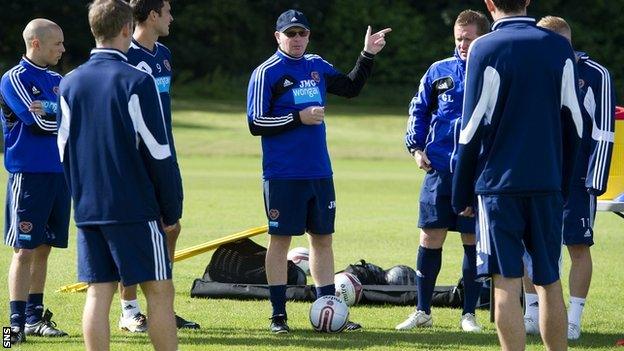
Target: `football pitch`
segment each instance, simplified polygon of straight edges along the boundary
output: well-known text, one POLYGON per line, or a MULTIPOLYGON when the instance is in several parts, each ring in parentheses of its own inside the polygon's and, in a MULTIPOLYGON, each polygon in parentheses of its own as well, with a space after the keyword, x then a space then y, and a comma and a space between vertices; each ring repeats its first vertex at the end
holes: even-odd
MULTIPOLYGON (((334 249, 337 271, 361 259, 386 268, 399 264, 415 265, 415 254, 418 246, 417 217, 418 195, 423 175, 403 147, 407 110, 332 105, 331 101, 326 111, 329 150, 332 157, 337 198, 337 216, 334 249)), ((268 301, 246 301, 211 299, 190 299, 189 292, 193 279, 201 277, 211 256, 207 253, 176 263, 174 273, 176 292, 175 310, 178 314, 201 324, 202 330, 178 332, 180 350, 475 350, 498 350, 499 346, 494 325, 490 323, 487 309, 477 311, 478 320, 486 327, 482 334, 465 334, 458 327, 461 310, 433 308, 434 328, 397 333, 393 328, 412 311, 411 307, 381 306, 356 306, 351 309, 351 319, 364 325, 363 331, 334 334, 320 334, 313 331, 308 320, 309 303, 288 303, 290 334, 277 336, 268 332, 270 305, 268 301)), ((174 132, 184 184, 185 198, 182 231, 177 248, 182 249, 250 228, 266 224, 262 195, 261 177, 260 138, 249 135, 243 104, 205 102, 201 100, 174 100, 174 132)), ((570 343, 571 350, 608 350, 614 348, 616 339, 624 337, 624 221, 611 213, 599 213, 596 220, 596 244, 593 248, 594 276, 583 319, 583 334, 579 341, 570 343)), ((54 321, 72 337, 59 339, 29 338, 27 343, 16 348, 23 350, 67 351, 83 349, 80 320, 85 297, 84 293, 55 293, 56 288, 76 281, 75 227, 71 226, 69 250, 53 250, 50 258, 45 303, 55 313, 54 321)), ((463 251, 459 237, 450 232, 443 253, 443 265, 437 285, 454 285, 460 276, 463 251)), ((111 312, 111 350, 152 350, 147 335, 122 332, 117 329, 120 306, 116 295, 111 312)), ((2 325, 8 325, 8 293, 6 283, 0 287, 2 325)), ((12 250, 4 245, 0 257, 0 273, 6 277, 12 250)), ((540 337, 531 336, 527 340, 527 350, 543 350, 540 337)), ((305 237, 294 238, 292 247, 307 246, 305 237)), ((266 234, 252 239, 266 247, 266 234)), ((567 253, 564 259, 566 273, 569 268, 567 253)), ((1 183, 6 184, 6 172, 2 172, 1 183)), ((145 312, 146 304, 141 294, 141 306, 145 312)), ((567 274, 562 281, 567 292, 567 274)))

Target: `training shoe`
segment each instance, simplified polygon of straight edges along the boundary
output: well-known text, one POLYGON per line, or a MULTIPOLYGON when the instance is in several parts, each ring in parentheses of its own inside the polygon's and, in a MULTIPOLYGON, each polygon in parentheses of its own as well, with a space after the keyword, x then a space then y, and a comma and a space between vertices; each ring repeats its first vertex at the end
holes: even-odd
POLYGON ((195 322, 189 321, 183 318, 176 314, 175 317, 176 323, 176 327, 179 329, 200 329, 200 325, 199 324, 195 322))
POLYGON ((146 332, 148 328, 147 323, 147 317, 143 314, 139 312, 133 317, 125 318, 121 315, 118 325, 121 330, 123 330, 134 333, 141 333, 146 332))
POLYGON ((22 328, 21 330, 19 326, 11 326, 10 335, 10 344, 13 345, 24 343, 26 340, 26 335, 23 329, 22 328))
POLYGON ((346 331, 353 331, 360 330, 362 329, 362 325, 358 323, 350 321, 348 321, 344 329, 346 331))
POLYGON ((46 309, 40 321, 36 323, 32 324, 26 323, 24 331, 26 335, 32 336, 53 337, 64 337, 69 335, 67 333, 57 328, 57 324, 51 320, 53 315, 53 314, 50 310, 46 309))
POLYGON ((270 327, 271 332, 275 334, 285 334, 289 333, 290 330, 287 324, 287 318, 285 315, 281 314, 280 315, 276 315, 271 317, 270 320, 271 320, 270 327))
POLYGON ((526 333, 527 334, 534 335, 538 335, 540 334, 539 325, 538 321, 533 319, 534 318, 524 316, 524 322, 526 333))
POLYGON ((580 326, 577 325, 572 323, 569 323, 568 325, 568 329, 567 336, 568 340, 577 340, 580 338, 581 332, 580 326))
POLYGON ((396 330, 407 330, 412 329, 418 327, 430 327, 433 325, 432 316, 420 310, 417 310, 409 315, 407 319, 395 327, 396 330))
POLYGON ((460 327, 463 331, 468 332, 475 332, 477 333, 482 331, 482 326, 481 326, 477 323, 475 314, 469 313, 463 314, 460 320, 460 327))

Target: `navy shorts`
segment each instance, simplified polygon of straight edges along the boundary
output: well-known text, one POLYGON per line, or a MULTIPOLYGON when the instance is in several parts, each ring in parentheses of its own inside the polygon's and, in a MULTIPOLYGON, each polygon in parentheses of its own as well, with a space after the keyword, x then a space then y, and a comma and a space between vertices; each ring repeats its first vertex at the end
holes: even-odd
POLYGON ((562 236, 562 223, 563 201, 560 193, 548 193, 550 194, 527 196, 501 195, 478 195, 477 226, 477 267, 479 276, 494 274, 499 274, 508 278, 521 278, 524 274, 523 256, 526 250, 531 257, 532 264, 533 282, 537 285, 547 285, 559 280, 559 262, 561 254, 562 236))
POLYGON ((476 227, 476 222, 474 217, 459 216, 454 211, 451 204, 452 180, 452 174, 447 172, 440 172, 435 170, 426 174, 422 185, 419 203, 419 214, 418 227, 435 229, 440 228, 447 228, 451 231, 470 234, 475 233, 476 227))
POLYGON ((165 235, 158 221, 104 225, 91 225, 78 227, 77 239, 78 257, 78 280, 87 283, 99 283, 121 281, 124 286, 133 285, 148 281, 172 279, 171 265, 168 255, 165 235))
POLYGON ((572 187, 567 201, 564 206, 563 217, 563 243, 566 245, 582 245, 591 246, 594 244, 593 237, 593 227, 596 211, 596 197, 587 193, 585 188, 572 187))
POLYGON ((10 173, 8 179, 8 183, 6 196, 5 221, 5 244, 14 248, 33 249, 43 244, 55 247, 64 248, 68 247, 68 234, 71 202, 70 195, 63 173, 10 173))
POLYGON ((306 232, 314 234, 333 234, 336 210, 336 203, 334 187, 332 178, 309 180, 287 179, 272 179, 263 181, 266 214, 268 219, 269 235, 301 235, 306 232))

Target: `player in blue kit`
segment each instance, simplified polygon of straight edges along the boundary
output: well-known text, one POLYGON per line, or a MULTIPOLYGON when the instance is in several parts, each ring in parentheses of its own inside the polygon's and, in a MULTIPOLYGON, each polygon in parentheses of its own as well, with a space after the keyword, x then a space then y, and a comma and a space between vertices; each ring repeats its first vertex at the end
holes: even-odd
POLYGON ((58 86, 63 77, 47 68, 57 64, 64 51, 62 29, 52 21, 40 18, 30 21, 22 33, 27 50, 19 64, 5 73, 0 83, 0 103, 4 134, 4 164, 9 173, 7 191, 5 231, 5 244, 14 248, 8 279, 10 304, 11 344, 25 342, 25 335, 52 336, 68 336, 51 321, 52 313, 47 310, 43 312, 43 300, 48 258, 52 247, 66 248, 68 244, 68 233, 70 210, 70 198, 56 146, 56 124, 58 86))
MULTIPOLYGON (((169 32, 169 27, 173 19, 171 12, 171 6, 169 0, 133 0, 129 2, 133 9, 136 24, 131 45, 127 53, 128 62, 140 69, 145 71, 153 76, 156 82, 160 96, 173 158, 177 165, 177 160, 172 130, 172 121, 170 92, 172 73, 171 53, 167 47, 157 41, 159 37, 167 36, 169 32)), ((124 287, 120 284, 120 291, 122 311, 118 325, 123 330, 134 332, 145 332, 147 328, 147 320, 141 311, 137 299, 136 286, 124 287)), ((181 228, 179 222, 166 232, 169 257, 172 262, 175 251, 176 243, 181 228)), ((199 325, 176 315, 176 324, 178 328, 198 329, 199 325)), ((181 176, 178 171, 179 200, 182 207, 183 196, 181 176)))
MULTIPOLYGON (((563 242, 567 246, 571 261, 569 280, 570 297, 568 315, 568 340, 577 340, 581 333, 581 319, 592 276, 592 261, 590 248, 593 244, 593 227, 596 210, 596 196, 605 192, 607 184, 614 138, 615 112, 615 93, 612 87, 612 81, 608 70, 584 53, 576 51, 581 107, 588 117, 585 121, 583 139, 576 165, 568 199, 564 205, 563 220, 563 242)), ((537 295, 530 279, 525 279, 524 284, 525 290, 526 306, 524 319, 526 332, 530 334, 539 334, 539 304, 537 295)), ((571 28, 565 20, 559 17, 548 16, 541 19, 537 25, 551 30, 565 37, 568 41, 572 42, 571 28)))
POLYGON ((527 0, 486 0, 486 5, 494 20, 493 31, 474 41, 468 55, 462 123, 456 169, 453 178, 452 204, 461 215, 472 216, 476 194, 477 210, 477 266, 479 274, 492 274, 495 288, 495 315, 500 344, 503 350, 524 350, 526 338, 521 307, 519 303, 524 270, 523 255, 526 249, 532 259, 533 280, 541 302, 540 319, 543 340, 548 350, 567 350, 566 315, 559 273, 559 260, 561 252, 563 200, 567 195, 583 128, 583 121, 577 95, 575 57, 569 42, 562 36, 536 26, 534 18, 526 17, 527 0))
POLYGON ((417 327, 432 327, 431 301, 437 277, 441 267, 442 249, 448 230, 460 232, 464 250, 463 268, 464 302, 460 326, 466 332, 481 332, 481 326, 477 323, 475 313, 477 301, 480 293, 481 283, 476 281, 476 266, 475 223, 474 219, 455 215, 451 205, 452 172, 455 165, 456 148, 461 121, 466 59, 469 47, 472 41, 489 31, 490 23, 484 14, 470 10, 465 10, 458 15, 454 25, 455 52, 453 57, 436 62, 430 67, 422 78, 419 88, 410 105, 405 143, 419 168, 427 172, 421 190, 419 211, 420 242, 417 258, 417 292, 418 296, 416 310, 403 322, 396 326, 396 330, 405 330, 417 327))
POLYGON ((173 351, 177 349, 176 327, 173 309, 174 292, 165 231, 172 230, 182 214, 177 166, 173 157, 157 86, 151 75, 127 63, 125 54, 130 46, 133 20, 132 8, 122 0, 96 0, 89 7, 89 23, 96 42, 96 49, 92 50, 90 59, 67 76, 60 86, 60 107, 58 147, 74 202, 74 214, 77 227, 78 267, 79 280, 89 284, 83 315, 83 330, 86 350, 108 350, 110 341, 109 313, 113 296, 119 282, 126 286, 139 284, 146 295, 149 321, 148 332, 155 349, 173 351))
MULTIPOLYGON (((370 26, 366 32, 364 49, 360 54, 353 70, 347 75, 341 73, 319 56, 305 53, 311 33, 309 23, 303 13, 295 10, 287 10, 277 18, 275 35, 279 50, 252 72, 248 88, 247 101, 248 124, 252 134, 261 136, 263 155, 263 171, 265 204, 270 236, 265 265, 273 310, 271 318, 270 330, 275 334, 289 333, 286 310, 287 252, 293 235, 309 234, 310 248, 310 270, 316 286, 317 297, 335 294, 332 242, 336 205, 330 160, 327 148, 324 118, 327 93, 348 97, 357 96, 371 73, 374 55, 381 51, 385 44, 385 36, 391 29, 385 29, 371 35, 370 26)), ((350 322, 346 329, 359 329, 359 324, 350 322)))

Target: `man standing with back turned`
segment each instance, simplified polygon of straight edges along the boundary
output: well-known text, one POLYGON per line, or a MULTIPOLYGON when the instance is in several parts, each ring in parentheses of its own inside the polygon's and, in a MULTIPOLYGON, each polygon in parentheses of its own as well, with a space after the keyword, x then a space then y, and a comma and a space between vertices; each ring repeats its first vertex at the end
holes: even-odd
POLYGON ((133 18, 131 7, 122 0, 95 0, 89 7, 89 22, 97 47, 92 50, 90 59, 67 76, 60 86, 60 116, 58 146, 74 202, 74 214, 77 227, 78 267, 79 280, 89 284, 83 315, 83 332, 87 350, 108 350, 110 341, 109 313, 111 303, 119 281, 126 286, 140 284, 147 298, 149 323, 148 331, 155 350, 174 351, 177 347, 177 340, 173 304, 174 291, 164 229, 169 230, 176 224, 181 215, 176 165, 173 159, 157 87, 152 76, 128 64, 125 55, 131 43, 133 18))
MULTIPOLYGON (((596 212, 596 196, 605 192, 606 190, 614 139, 615 96, 609 71, 603 66, 591 59, 586 53, 576 52, 579 79, 578 83, 583 112, 589 117, 585 119, 583 139, 576 165, 568 199, 564 206, 563 219, 563 242, 567 246, 571 261, 569 277, 569 289, 570 295, 568 317, 568 340, 577 340, 581 333, 581 318, 590 286, 592 271, 592 261, 590 248, 594 243, 594 220, 596 212)), ((524 279, 526 306, 524 321, 527 334, 539 334, 538 297, 529 278, 524 279)), ((571 28, 562 17, 546 16, 536 24, 540 27, 547 28, 565 37, 568 41, 572 42, 571 28)))
MULTIPOLYGON (((177 160, 173 136, 170 92, 172 73, 171 53, 167 47, 157 41, 159 37, 168 36, 172 20, 170 0, 130 0, 136 24, 131 45, 127 53, 128 63, 152 75, 156 81, 161 100, 170 145, 173 158, 177 165, 177 160)), ((137 299, 137 285, 126 287, 120 286, 122 313, 118 324, 120 329, 132 332, 145 332, 147 328, 147 320, 141 311, 137 299)), ((180 233, 181 227, 179 221, 166 232, 169 259, 173 262, 177 238, 180 233)), ((198 329, 199 325, 176 315, 176 324, 178 328, 198 329)), ((183 196, 181 175, 178 171, 177 175, 180 206, 182 207, 183 196)))
POLYGON ((479 274, 492 274, 495 286, 496 324, 502 350, 524 350, 526 338, 520 301, 524 269, 522 257, 526 249, 533 261, 533 279, 542 304, 540 319, 543 340, 548 350, 567 350, 566 326, 567 322, 559 274, 559 262, 562 240, 561 227, 564 198, 567 194, 583 127, 576 86, 575 57, 569 42, 562 36, 536 26, 533 18, 525 17, 529 0, 485 0, 488 10, 494 19, 493 32, 474 41, 468 56, 466 86, 457 168, 453 180, 453 206, 461 215, 472 216, 475 193, 477 198, 477 262, 479 274))
POLYGON ((68 336, 65 332, 57 329, 51 319, 52 313, 47 310, 43 313, 43 301, 48 259, 52 247, 66 248, 68 244, 68 231, 70 215, 70 198, 56 147, 58 86, 63 77, 47 68, 57 64, 65 50, 63 32, 57 24, 47 19, 40 18, 30 21, 23 31, 26 52, 19 64, 5 73, 0 84, 0 102, 4 130, 5 152, 4 162, 9 175, 8 179, 5 228, 5 244, 13 247, 14 251, 9 270, 8 283, 9 287, 11 343, 23 342, 26 335, 51 336, 68 336))
MULTIPOLYGON (((287 253, 293 235, 309 234, 310 248, 310 270, 316 286, 317 297, 335 294, 334 279, 334 262, 332 244, 336 206, 330 161, 326 143, 325 112, 326 93, 352 98, 359 94, 372 70, 374 56, 383 49, 388 28, 373 34, 369 25, 365 37, 364 49, 360 54, 353 70, 347 75, 340 73, 330 64, 317 55, 305 54, 311 32, 308 21, 302 12, 289 9, 278 17, 274 34, 278 47, 277 52, 253 71, 248 87, 247 104, 248 125, 252 134, 262 136, 264 193, 270 236, 265 265, 273 310, 271 318, 270 330, 277 334, 288 333, 286 309, 287 253)), ((350 322, 346 329, 359 329, 360 325, 350 322)))

